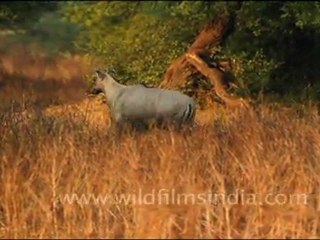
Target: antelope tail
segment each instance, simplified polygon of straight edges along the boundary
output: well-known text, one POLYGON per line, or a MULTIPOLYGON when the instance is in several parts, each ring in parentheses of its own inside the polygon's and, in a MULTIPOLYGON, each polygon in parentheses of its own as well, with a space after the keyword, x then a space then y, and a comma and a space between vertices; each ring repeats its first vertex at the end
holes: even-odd
POLYGON ((183 122, 187 122, 192 120, 194 116, 194 109, 192 105, 193 104, 188 104, 187 108, 186 109, 183 114, 182 118, 183 122))

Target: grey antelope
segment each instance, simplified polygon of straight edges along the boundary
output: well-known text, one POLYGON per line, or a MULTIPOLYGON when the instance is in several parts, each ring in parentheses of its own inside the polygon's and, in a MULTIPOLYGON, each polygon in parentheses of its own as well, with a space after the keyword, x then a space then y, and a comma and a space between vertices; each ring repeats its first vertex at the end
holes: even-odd
POLYGON ((159 124, 173 121, 179 128, 184 124, 193 124, 196 110, 195 102, 192 98, 177 91, 146 87, 146 86, 140 84, 136 85, 123 85, 119 83, 106 71, 97 70, 95 73, 96 77, 94 84, 93 93, 103 92, 106 98, 107 103, 111 111, 112 118, 118 126, 124 123, 130 123, 135 127, 143 126, 146 127, 146 121, 153 119, 159 124))

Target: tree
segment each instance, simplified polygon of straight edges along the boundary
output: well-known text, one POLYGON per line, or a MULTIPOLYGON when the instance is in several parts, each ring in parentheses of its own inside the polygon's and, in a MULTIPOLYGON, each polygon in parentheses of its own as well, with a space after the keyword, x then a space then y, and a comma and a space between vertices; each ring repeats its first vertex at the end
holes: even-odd
MULTIPOLYGON (((316 67, 319 63, 320 50, 319 41, 319 28, 320 24, 318 12, 320 8, 318 2, 284 2, 280 1, 266 2, 244 2, 240 5, 236 2, 211 2, 207 1, 197 2, 180 1, 176 2, 112 2, 71 2, 64 10, 65 16, 68 20, 83 26, 83 31, 76 43, 79 48, 91 54, 106 58, 106 65, 113 65, 122 77, 123 82, 136 81, 148 84, 177 87, 184 89, 191 85, 210 89, 205 78, 211 74, 223 71, 224 59, 230 60, 232 72, 240 88, 245 89, 252 96, 257 96, 262 92, 266 93, 270 92, 284 95, 300 93, 302 89, 311 84, 314 90, 311 96, 320 98, 319 92, 320 86, 318 76, 320 70, 316 67), (201 31, 222 16, 233 16, 234 23, 224 29, 231 31, 227 34, 221 29, 221 39, 215 43, 214 38, 210 39, 210 44, 204 44, 201 51, 196 43, 201 35, 201 31), (210 74, 203 72, 204 62, 210 70, 210 74), (212 64, 212 54, 217 65, 212 64), (202 61, 201 66, 197 65, 198 60, 202 61), (306 44, 311 47, 301 48, 306 44), (197 62, 194 58, 190 56, 197 56, 197 62)), ((216 91, 223 82, 211 79, 216 91)), ((224 86, 218 95, 223 96, 227 90, 224 86)))
POLYGON ((33 22, 37 21, 44 12, 55 11, 58 7, 58 2, 50 1, 2 1, 0 7, 0 28, 7 29, 25 28, 29 26, 33 22))
POLYGON ((221 42, 232 22, 230 16, 219 16, 207 24, 190 47, 187 52, 174 61, 167 70, 164 80, 161 82, 160 86, 173 87, 177 85, 185 85, 189 78, 196 74, 200 73, 209 79, 214 87, 215 92, 226 104, 234 106, 243 105, 241 104, 248 104, 241 99, 235 98, 229 95, 226 90, 224 85, 225 75, 221 68, 225 64, 217 63, 213 66, 211 64, 211 59, 210 55, 214 53, 209 51, 210 46, 218 46, 221 42))

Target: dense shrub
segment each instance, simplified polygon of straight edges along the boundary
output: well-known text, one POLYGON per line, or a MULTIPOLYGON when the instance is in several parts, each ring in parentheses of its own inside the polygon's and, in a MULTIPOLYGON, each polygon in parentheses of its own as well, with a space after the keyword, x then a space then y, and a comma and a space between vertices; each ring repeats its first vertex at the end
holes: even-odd
POLYGON ((235 14, 236 18, 235 27, 226 40, 219 57, 223 58, 227 57, 234 60, 234 72, 239 83, 253 94, 261 92, 269 92, 281 95, 296 94, 302 97, 304 88, 314 86, 307 97, 320 97, 319 92, 318 68, 320 52, 319 41, 319 30, 320 22, 318 2, 283 2, 279 1, 267 2, 243 2, 240 8, 236 8, 239 3, 231 2, 192 2, 181 1, 177 2, 97 2, 69 3, 64 9, 66 19, 85 27, 76 43, 79 48, 98 56, 102 56, 108 65, 112 65, 117 68, 124 82, 129 81, 137 81, 154 84, 162 80, 164 73, 170 62, 184 52, 194 39, 201 28, 216 15, 227 12, 235 14))
POLYGON ((235 15, 235 23, 233 28, 225 39, 222 50, 216 57, 221 58, 228 58, 233 60, 233 71, 240 86, 249 94, 257 96, 262 93, 270 93, 275 96, 288 97, 302 100, 309 99, 320 99, 319 62, 320 51, 319 36, 320 17, 318 13, 320 9, 320 2, 284 2, 280 1, 264 2, 220 2, 200 1, 196 2, 182 1, 171 2, 165 1, 144 2, 122 1, 90 2, 3 2, 0 7, 0 29, 22 29, 26 30, 21 38, 25 41, 37 43, 55 52, 72 51, 74 46, 77 51, 85 52, 94 57, 99 57, 104 60, 106 66, 113 66, 117 71, 122 82, 140 82, 155 85, 161 81, 167 68, 173 60, 185 52, 188 47, 194 40, 202 27, 217 15, 227 13, 235 15))

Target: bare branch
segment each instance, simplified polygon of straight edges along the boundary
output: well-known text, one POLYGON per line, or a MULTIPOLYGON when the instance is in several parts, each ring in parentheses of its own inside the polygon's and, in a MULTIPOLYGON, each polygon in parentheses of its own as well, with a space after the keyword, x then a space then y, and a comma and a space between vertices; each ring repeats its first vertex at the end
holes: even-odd
POLYGON ((216 68, 211 68, 199 57, 195 54, 191 53, 186 53, 186 57, 187 61, 191 64, 202 74, 209 79, 214 86, 214 89, 217 95, 229 106, 247 106, 248 108, 248 102, 241 98, 238 98, 234 97, 227 93, 224 87, 222 82, 223 76, 223 72, 219 70, 216 68))

